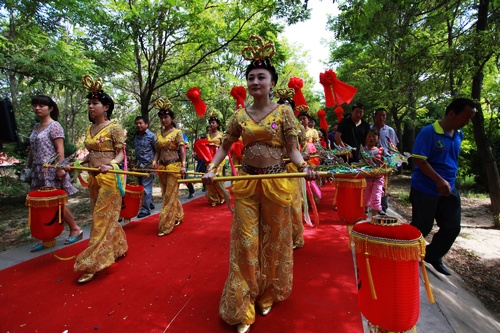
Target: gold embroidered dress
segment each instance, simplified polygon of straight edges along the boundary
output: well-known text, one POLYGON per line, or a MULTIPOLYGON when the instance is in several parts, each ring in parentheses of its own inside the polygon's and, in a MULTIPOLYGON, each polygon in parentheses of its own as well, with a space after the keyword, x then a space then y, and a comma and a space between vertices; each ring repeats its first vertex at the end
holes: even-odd
MULTIPOLYGON (((216 182, 216 183, 205 186, 206 190, 205 191, 205 195, 209 203, 213 206, 223 204, 225 199, 224 193, 227 192, 225 188, 223 183, 216 182)), ((223 132, 219 132, 216 136, 212 137, 209 133, 207 136, 209 147, 212 152, 212 156, 214 156, 218 148, 221 144, 223 136, 223 132)), ((218 175, 222 175, 222 171, 224 167, 224 161, 218 167, 215 173, 218 175)))
MULTIPOLYGON (((175 160, 164 161, 158 160, 158 170, 163 170, 172 171, 172 173, 160 172, 159 177, 162 192, 163 202, 158 223, 158 231, 167 234, 173 231, 176 222, 182 222, 184 215, 183 208, 178 197, 179 184, 176 182, 181 176, 180 171, 182 166, 179 157, 175 160)), ((163 136, 160 129, 157 134, 156 151, 166 151, 168 150, 178 152, 178 149, 185 145, 181 129, 175 129, 163 136)))
MULTIPOLYGON (((302 184, 303 182, 305 187, 305 179, 301 178, 291 178, 290 181, 295 184, 296 187, 292 195, 291 217, 293 233, 292 235, 293 243, 294 247, 300 248, 304 246, 304 241, 303 234, 304 230, 303 219, 303 201, 302 184)), ((300 152, 300 147, 305 144, 306 136, 305 130, 303 126, 296 120, 296 124, 298 132, 298 137, 297 148, 300 152)), ((288 173, 294 173, 298 172, 298 168, 291 161, 286 165, 288 173)))
MULTIPOLYGON (((230 244, 229 273, 224 288, 220 305, 220 315, 228 324, 252 324, 255 320, 255 303, 262 308, 287 298, 291 294, 293 274, 292 235, 290 208, 295 187, 289 179, 266 179, 264 180, 241 180, 233 182, 234 204, 235 209, 231 227, 230 244)), ((293 112, 289 106, 280 105, 257 124, 244 109, 237 110, 229 120, 224 140, 235 142, 241 137, 244 145, 243 162, 251 163, 252 155, 250 147, 257 142, 271 147, 281 158, 287 136, 297 136, 293 112)), ((240 175, 246 174, 240 169, 240 175)))
MULTIPOLYGON (((92 222, 88 247, 77 256, 74 267, 74 271, 85 271, 89 273, 94 273, 103 269, 114 263, 116 258, 120 257, 128 251, 128 246, 125 233, 118 221, 120 213, 122 201, 122 197, 118 188, 117 174, 108 173, 104 173, 89 174, 88 185, 90 193, 90 199, 92 215, 92 222)), ((114 152, 118 149, 123 149, 125 138, 123 130, 116 122, 112 122, 100 130, 94 137, 90 134, 91 124, 87 130, 84 142, 86 148, 90 154, 98 158, 107 152, 114 152)))

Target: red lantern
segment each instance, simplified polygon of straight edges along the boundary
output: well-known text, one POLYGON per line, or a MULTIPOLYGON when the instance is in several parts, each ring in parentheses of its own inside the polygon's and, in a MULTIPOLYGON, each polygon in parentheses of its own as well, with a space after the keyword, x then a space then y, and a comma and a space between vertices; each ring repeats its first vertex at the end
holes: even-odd
POLYGON ((349 225, 351 225, 365 218, 364 203, 364 197, 363 192, 366 185, 366 180, 363 178, 355 179, 357 178, 339 178, 342 176, 336 176, 332 183, 336 190, 334 198, 334 206, 336 206, 339 219, 349 225))
POLYGON ((66 204, 68 200, 68 196, 64 190, 51 187, 43 187, 28 193, 26 200, 26 204, 29 208, 28 222, 31 231, 32 237, 43 241, 45 247, 54 247, 56 242, 55 238, 61 234, 64 228, 63 221, 64 217, 63 215, 65 202, 66 204))
MULTIPOLYGON (((420 308, 419 277, 418 261, 425 256, 425 242, 419 230, 411 225, 397 222, 397 218, 376 216, 369 222, 356 223, 350 232, 351 242, 354 246, 358 277, 358 301, 361 312, 368 321, 370 332, 404 332, 413 328, 418 320, 420 308)), ((430 302, 434 301, 424 272, 430 302)))
POLYGON ((142 206, 142 201, 144 193, 144 187, 140 185, 134 184, 126 184, 125 195, 122 200, 122 208, 120 212, 120 216, 124 218, 125 220, 129 220, 137 215, 141 206, 142 206))

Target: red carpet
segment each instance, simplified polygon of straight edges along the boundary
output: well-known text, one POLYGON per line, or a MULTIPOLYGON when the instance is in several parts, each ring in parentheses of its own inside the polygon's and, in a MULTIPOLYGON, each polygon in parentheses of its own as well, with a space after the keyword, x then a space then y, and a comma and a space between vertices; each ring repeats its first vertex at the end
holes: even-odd
MULTIPOLYGON (((92 282, 80 286, 76 281, 80 274, 73 272, 74 260, 60 261, 50 253, 4 270, 0 271, 0 332, 17 332, 60 333, 66 330, 70 333, 85 332, 235 332, 234 328, 223 322, 218 316, 218 306, 228 267, 229 230, 231 217, 226 206, 210 207, 204 197, 184 204, 185 220, 171 235, 157 238, 157 215, 125 225, 129 248, 126 257, 98 274, 92 282)), ((336 213, 332 210, 333 192, 331 186, 327 185, 322 188, 324 196, 319 207, 321 224, 318 229, 305 228, 305 247, 295 251, 294 276, 294 288, 290 298, 276 305, 267 317, 258 316, 251 332, 363 332, 361 317, 357 304, 357 293, 351 252, 348 248, 348 236, 346 227, 336 220, 336 213)), ((57 251, 59 257, 69 257, 77 254, 87 246, 87 240, 57 251)))

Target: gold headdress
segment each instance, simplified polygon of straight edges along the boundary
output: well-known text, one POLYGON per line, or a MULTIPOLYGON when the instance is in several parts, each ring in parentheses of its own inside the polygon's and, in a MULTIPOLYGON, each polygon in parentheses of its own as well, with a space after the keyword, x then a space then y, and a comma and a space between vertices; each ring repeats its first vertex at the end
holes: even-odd
POLYGON ((158 112, 158 116, 163 115, 168 115, 166 114, 172 115, 172 113, 170 110, 173 106, 169 100, 165 98, 161 97, 154 102, 153 106, 159 110, 158 112))
POLYGON ((101 78, 96 79, 98 80, 94 80, 91 75, 87 74, 82 78, 82 83, 83 85, 89 92, 86 97, 89 99, 98 99, 103 98, 105 94, 102 88, 103 88, 103 79, 101 78))
POLYGON ((249 44, 241 50, 243 56, 245 60, 251 60, 252 62, 261 61, 266 61, 275 55, 275 50, 274 43, 271 41, 264 43, 260 37, 256 35, 251 35, 249 39, 249 44))
POLYGON ((209 121, 216 121, 219 125, 221 124, 220 121, 218 112, 214 110, 211 111, 206 113, 206 117, 209 123, 211 122, 209 121))
POLYGON ((273 82, 278 83, 278 75, 275 68, 271 62, 271 57, 273 57, 275 53, 275 48, 273 42, 269 41, 265 43, 263 41, 260 37, 256 35, 252 35, 249 40, 249 44, 241 50, 243 56, 245 60, 250 60, 250 63, 246 70, 245 77, 247 78, 250 71, 254 69, 264 69, 268 70, 271 74, 273 82))

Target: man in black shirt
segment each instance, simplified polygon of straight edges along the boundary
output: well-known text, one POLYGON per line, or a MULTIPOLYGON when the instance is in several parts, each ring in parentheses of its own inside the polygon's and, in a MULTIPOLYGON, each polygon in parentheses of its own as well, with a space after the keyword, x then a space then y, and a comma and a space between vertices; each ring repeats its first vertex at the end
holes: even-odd
POLYGON ((370 128, 369 123, 362 119, 365 107, 360 103, 356 103, 352 105, 351 115, 341 120, 335 133, 335 140, 337 144, 342 147, 348 145, 353 148, 351 161, 356 162, 360 160, 361 156, 361 146, 365 143, 365 139, 370 128))

